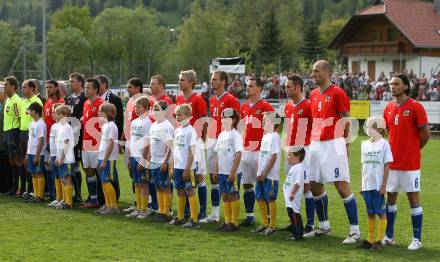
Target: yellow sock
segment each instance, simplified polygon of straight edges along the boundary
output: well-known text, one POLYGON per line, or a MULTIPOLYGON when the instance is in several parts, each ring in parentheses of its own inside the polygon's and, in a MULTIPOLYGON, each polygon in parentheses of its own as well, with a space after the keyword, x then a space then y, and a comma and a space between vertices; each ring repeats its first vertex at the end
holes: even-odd
POLYGON ((164 209, 164 193, 161 191, 157 190, 157 197, 159 209, 159 213, 161 214, 165 214, 164 209))
POLYGON ((197 222, 198 220, 198 211, 199 207, 197 199, 195 195, 191 196, 189 196, 190 210, 191 217, 192 221, 197 222))
POLYGON ((377 237, 377 241, 381 241, 384 237, 385 236, 385 232, 387 224, 387 220, 386 217, 382 219, 381 218, 379 219, 378 228, 377 237))
POLYGON ((265 200, 258 200, 257 203, 261 211, 262 221, 262 225, 267 226, 268 226, 269 223, 268 218, 268 209, 265 200))
POLYGON ((113 208, 118 208, 117 198, 116 197, 116 193, 114 188, 111 183, 107 182, 109 183, 105 183, 106 189, 107 187, 107 192, 109 196, 110 207, 113 208))
POLYGON ((137 210, 141 210, 141 194, 140 187, 139 185, 135 185, 135 192, 136 202, 136 206, 137 210))
POLYGON ((177 202, 178 209, 177 216, 178 220, 180 220, 184 219, 184 214, 185 206, 186 202, 185 195, 181 196, 178 195, 177 202))
POLYGON ((145 212, 147 210, 149 195, 147 194, 148 195, 141 194, 141 204, 140 211, 144 211, 145 212))
POLYGON ((367 238, 368 242, 372 244, 375 240, 375 235, 374 237, 375 232, 376 218, 370 218, 369 216, 367 224, 368 230, 368 234, 367 238))
POLYGON ((231 206, 231 202, 224 202, 224 212, 225 224, 230 224, 231 222, 232 210, 231 206))
POLYGON ((65 186, 65 203, 70 206, 72 206, 72 193, 73 189, 72 185, 69 185, 65 186))
POLYGON ((172 197, 172 195, 168 193, 165 193, 164 191, 163 195, 164 199, 164 214, 167 215, 169 214, 169 211, 171 207, 172 197))
POLYGON ((240 209, 240 201, 238 200, 234 200, 236 201, 232 201, 231 204, 232 215, 231 219, 233 224, 238 227, 239 224, 238 224, 240 209))
POLYGON ((45 179, 44 175, 38 177, 38 190, 39 196, 40 198, 44 198, 45 184, 45 179))
POLYGON ((62 199, 63 201, 65 198, 65 189, 66 185, 62 183, 61 185, 62 199))
POLYGON ((39 190, 38 183, 38 178, 36 176, 32 176, 33 191, 34 195, 38 196, 38 188, 39 190))
POLYGON ((110 200, 109 202, 110 197, 108 193, 107 189, 103 184, 102 186, 103 192, 105 201, 105 205, 106 207, 110 207, 110 200))
POLYGON ((61 201, 62 199, 62 194, 63 196, 62 190, 62 186, 61 179, 57 178, 56 177, 55 182, 56 199, 57 201, 61 201))
POLYGON ((270 220, 270 227, 272 228, 276 228, 277 212, 277 210, 276 201, 273 200, 269 202, 270 220))

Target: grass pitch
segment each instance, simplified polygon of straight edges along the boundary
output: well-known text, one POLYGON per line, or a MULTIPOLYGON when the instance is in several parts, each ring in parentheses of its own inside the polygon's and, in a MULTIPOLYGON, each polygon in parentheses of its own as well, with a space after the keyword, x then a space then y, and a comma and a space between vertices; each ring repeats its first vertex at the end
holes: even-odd
MULTIPOLYGON (((405 195, 401 194, 398 203, 398 217, 395 228, 397 245, 375 253, 359 249, 354 246, 340 244, 348 232, 348 222, 342 202, 333 186, 327 185, 329 196, 329 217, 332 228, 332 235, 295 242, 286 241, 289 232, 277 232, 269 237, 254 234, 247 228, 242 228, 236 233, 220 233, 215 231, 216 225, 204 225, 199 229, 191 230, 167 226, 160 223, 142 221, 126 218, 122 215, 104 216, 94 214, 90 211, 75 209, 71 211, 58 211, 41 204, 27 204, 20 200, 12 199, 0 195, 0 261, 88 261, 92 260, 155 261, 282 261, 304 260, 309 261, 381 261, 385 260, 418 261, 440 261, 440 231, 437 224, 440 220, 439 199, 440 180, 437 175, 440 168, 440 161, 438 155, 440 151, 440 140, 430 140, 422 153, 422 186, 421 200, 424 213, 424 218, 422 238, 423 246, 422 250, 411 252, 407 250, 412 234, 409 205, 405 195)), ((366 216, 364 202, 358 193, 360 186, 360 142, 366 137, 359 137, 350 147, 350 161, 352 190, 356 193, 359 210, 359 217, 362 234, 366 238, 366 216)), ((132 199, 130 179, 122 161, 118 161, 121 184, 121 207, 127 207, 132 199)), ((286 225, 288 221, 280 185, 278 204, 278 226, 286 225)), ((256 211, 257 225, 260 221, 258 208, 256 211)), ((244 218, 244 205, 242 204, 241 218, 244 218)), ((284 170, 282 170, 282 182, 284 179, 284 170)))

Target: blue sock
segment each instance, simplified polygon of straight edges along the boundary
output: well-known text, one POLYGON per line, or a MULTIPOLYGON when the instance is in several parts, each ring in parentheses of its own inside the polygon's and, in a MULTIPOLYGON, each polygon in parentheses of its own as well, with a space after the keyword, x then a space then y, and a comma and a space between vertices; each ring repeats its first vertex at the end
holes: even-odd
POLYGON ((157 194, 156 187, 154 183, 150 182, 149 185, 149 192, 151 199, 151 203, 149 205, 150 208, 154 210, 158 210, 158 205, 157 194))
POLYGON ((351 195, 344 199, 344 205, 346 210, 347 216, 349 220, 350 225, 358 225, 358 217, 357 204, 353 193, 351 195))
POLYGON ((421 206, 414 208, 411 209, 411 217, 413 229, 413 238, 418 239, 420 242, 421 240, 422 225, 423 217, 423 211, 421 206))
POLYGON ((185 216, 189 217, 190 215, 190 208, 188 195, 187 195, 185 191, 185 200, 186 198, 185 205, 185 213, 184 211, 185 216))
POLYGON ((246 217, 249 218, 253 218, 254 216, 254 210, 255 198, 255 194, 253 188, 249 189, 245 189, 243 196, 246 214, 246 217))
POLYGON ((304 194, 305 196, 305 203, 307 222, 307 226, 314 226, 315 207, 315 202, 313 196, 311 192, 308 192, 304 194))
POLYGON ((220 206, 220 200, 219 185, 217 184, 213 184, 211 187, 211 200, 212 206, 220 206))
POLYGON ((96 175, 88 177, 87 178, 87 185, 91 201, 91 202, 96 203, 98 202, 97 195, 97 179, 96 175))
POLYGON ((48 190, 49 196, 52 198, 56 197, 55 196, 54 182, 53 171, 46 171, 45 173, 46 179, 46 183, 48 190))
POLYGON ((316 212, 318 217, 318 220, 321 222, 328 221, 328 199, 327 192, 324 192, 322 195, 314 198, 316 212))
POLYGON ((395 220, 397 216, 397 205, 387 205, 387 212, 386 214, 387 218, 387 222, 386 231, 385 233, 387 237, 393 239, 394 237, 394 228, 395 220))
POLYGON ((204 182, 198 185, 197 185, 199 201, 200 208, 199 215, 201 217, 206 217, 207 203, 207 190, 206 185, 204 182))

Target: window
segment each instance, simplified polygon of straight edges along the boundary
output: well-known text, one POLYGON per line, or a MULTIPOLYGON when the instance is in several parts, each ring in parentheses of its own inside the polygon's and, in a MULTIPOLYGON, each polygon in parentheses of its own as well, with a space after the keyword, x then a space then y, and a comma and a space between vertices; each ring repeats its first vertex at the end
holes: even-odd
POLYGON ((387 31, 387 41, 396 41, 397 37, 397 30, 394 28, 389 28, 387 31))
POLYGON ((375 31, 371 31, 370 33, 370 37, 371 41, 375 42, 380 40, 379 37, 379 32, 374 30, 375 31))

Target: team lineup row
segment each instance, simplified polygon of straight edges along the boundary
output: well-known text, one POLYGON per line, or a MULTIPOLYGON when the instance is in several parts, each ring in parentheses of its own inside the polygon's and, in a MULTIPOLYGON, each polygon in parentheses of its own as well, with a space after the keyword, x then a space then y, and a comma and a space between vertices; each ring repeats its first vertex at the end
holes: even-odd
MULTIPOLYGON (((346 139, 349 134, 350 122, 338 121, 349 116, 350 103, 343 90, 330 82, 331 69, 327 61, 318 61, 312 68, 317 87, 311 94, 310 100, 303 97, 302 80, 299 76, 290 76, 286 84, 286 93, 291 100, 285 106, 285 121, 288 125, 287 140, 282 143, 278 132, 279 118, 270 104, 261 98, 262 84, 260 78, 251 78, 247 84, 248 101, 241 105, 235 97, 224 91, 229 78, 225 72, 219 71, 212 74, 211 83, 215 95, 209 101, 209 110, 217 125, 213 130, 207 130, 207 124, 199 125, 198 119, 207 116, 208 107, 203 98, 193 93, 192 88, 197 81, 195 72, 191 70, 181 72, 178 83, 183 94, 176 99, 176 110, 168 110, 172 102, 164 93, 165 82, 161 76, 154 76, 151 81, 152 97, 141 96, 142 82, 138 79, 129 80, 127 90, 131 98, 126 107, 124 133, 117 122, 118 105, 111 101, 108 89, 100 92, 103 81, 101 77, 86 79, 79 73, 71 74, 72 95, 65 100, 60 98, 57 81, 48 81, 46 86, 48 98, 44 105, 31 94, 22 101, 15 93, 18 84, 11 77, 6 78, 5 91, 8 96, 4 111, 4 128, 6 148, 15 178, 24 165, 32 176, 33 194, 25 197, 32 202, 43 202, 46 184, 54 183, 55 200, 49 204, 61 209, 72 209, 73 189, 76 197, 80 196, 81 174, 79 170, 80 159, 86 175, 89 198, 81 207, 98 208, 95 212, 102 214, 119 213, 118 203, 119 185, 116 164, 119 152, 118 141, 126 141, 125 162, 132 178, 136 207, 127 216, 145 218, 149 215, 147 206, 156 211, 155 219, 187 228, 198 228, 200 223, 220 222, 220 198, 223 202, 224 222, 219 230, 228 232, 255 225, 254 206, 256 201, 262 214, 261 225, 254 231, 268 235, 277 231, 277 201, 282 146, 286 146, 286 179, 283 184, 284 200, 291 223, 292 240, 331 233, 327 212, 328 200, 324 185, 332 182, 343 199, 350 226, 349 235, 342 243, 353 244, 360 240, 357 205, 354 195, 351 191, 346 139), (73 115, 82 124, 79 140, 75 141, 74 130, 67 120, 73 115), (209 173, 211 184, 211 214, 207 216, 207 192, 204 173, 209 173), (239 191, 242 184, 246 218, 240 225, 238 221, 240 208, 239 191), (177 190, 177 217, 170 216, 173 189, 177 190), (300 213, 301 198, 304 197, 307 220, 304 227, 300 213), (24 138, 21 121, 28 117, 28 136, 24 138), (99 205, 98 182, 101 184, 105 202, 99 205), (236 130, 240 119, 244 120, 243 136, 236 130), (25 153, 21 153, 24 139, 28 139, 25 153), (315 211, 319 219, 318 228, 314 227, 315 211), (184 223, 186 204, 190 218, 184 223), (169 114, 175 114, 175 123, 169 121, 169 114), (204 144, 208 145, 206 162, 204 144)), ((362 190, 368 213, 368 236, 362 245, 373 250, 380 250, 383 244, 391 245, 395 243, 393 235, 397 193, 402 191, 407 193, 411 208, 414 234, 408 249, 413 250, 421 248, 422 209, 419 202, 420 180, 420 150, 429 139, 426 114, 422 106, 407 96, 409 89, 408 78, 402 74, 392 78, 391 87, 395 99, 387 106, 383 117, 374 117, 367 122, 367 132, 370 139, 362 144, 362 190), (379 216, 378 235, 374 237, 376 215, 379 216), (389 143, 382 137, 389 130, 389 143)))

